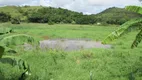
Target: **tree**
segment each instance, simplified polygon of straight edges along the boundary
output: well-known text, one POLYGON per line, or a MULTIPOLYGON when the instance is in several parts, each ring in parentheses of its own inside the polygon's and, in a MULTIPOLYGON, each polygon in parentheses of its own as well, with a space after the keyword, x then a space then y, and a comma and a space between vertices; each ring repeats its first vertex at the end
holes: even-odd
MULTIPOLYGON (((136 18, 138 19, 134 19, 127 22, 122 25, 121 25, 119 29, 113 32, 109 35, 108 35, 106 39, 104 39, 102 43, 105 44, 119 37, 127 32, 131 31, 128 29, 134 28, 133 25, 135 25, 139 23, 142 23, 142 19, 140 18, 136 18)), ((140 32, 137 34, 135 39, 133 43, 132 44, 131 48, 137 47, 140 42, 141 42, 142 38, 142 25, 140 28, 140 32)), ((130 11, 136 12, 140 14, 142 14, 142 7, 140 6, 126 6, 126 9, 130 11)))
POLYGON ((9 14, 2 12, 0 12, 0 22, 6 22, 10 21, 11 16, 9 14))
POLYGON ((11 19, 11 23, 14 24, 20 24, 20 18, 18 17, 14 17, 12 18, 11 19))

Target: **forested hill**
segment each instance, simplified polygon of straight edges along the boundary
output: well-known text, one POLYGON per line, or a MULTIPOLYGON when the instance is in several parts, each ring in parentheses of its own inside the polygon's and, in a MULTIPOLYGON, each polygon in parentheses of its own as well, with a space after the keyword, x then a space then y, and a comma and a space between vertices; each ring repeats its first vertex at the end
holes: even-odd
POLYGON ((95 24, 99 22, 99 23, 106 24, 121 24, 133 18, 142 17, 141 15, 131 12, 127 11, 124 9, 119 8, 115 8, 115 7, 107 9, 100 13, 95 15, 83 15, 83 13, 76 12, 65 9, 59 8, 48 7, 36 6, 25 6, 21 7, 17 6, 3 6, 5 7, 0 7, 0 22, 4 22, 16 20, 17 21, 26 22, 43 23, 48 23, 52 24, 57 23, 64 23, 81 24, 95 24))
POLYGON ((95 14, 96 21, 97 19, 99 23, 99 21, 102 22, 109 24, 121 24, 133 18, 140 18, 141 17, 142 19, 142 15, 140 15, 140 14, 128 11, 123 8, 111 7, 113 8, 109 8, 96 15, 95 14))

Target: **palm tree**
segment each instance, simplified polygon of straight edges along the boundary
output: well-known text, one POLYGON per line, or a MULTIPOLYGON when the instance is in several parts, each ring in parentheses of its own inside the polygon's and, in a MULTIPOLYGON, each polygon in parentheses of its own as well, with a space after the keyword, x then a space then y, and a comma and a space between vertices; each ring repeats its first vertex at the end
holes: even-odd
MULTIPOLYGON (((140 23, 142 23, 142 18, 137 18, 139 19, 133 19, 121 25, 119 29, 113 32, 109 35, 108 34, 107 38, 106 38, 101 42, 104 44, 108 43, 114 40, 115 39, 116 39, 121 36, 127 32, 131 32, 130 31, 129 29, 134 28, 133 25, 140 23)), ((140 26, 140 32, 137 34, 135 39, 133 43, 132 44, 131 48, 137 47, 140 42, 141 42, 142 38, 142 26, 140 26)), ((142 7, 140 6, 126 6, 126 8, 125 6, 126 10, 135 12, 141 14, 142 14, 142 7)), ((139 0, 141 1, 142 1, 142 0, 139 0)))

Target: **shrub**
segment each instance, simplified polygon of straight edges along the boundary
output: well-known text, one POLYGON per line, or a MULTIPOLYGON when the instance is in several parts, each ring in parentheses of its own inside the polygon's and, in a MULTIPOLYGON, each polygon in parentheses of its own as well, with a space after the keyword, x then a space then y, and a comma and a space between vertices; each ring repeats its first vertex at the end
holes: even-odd
POLYGON ((0 12, 0 22, 6 22, 10 21, 11 16, 9 14, 2 12, 0 12))
POLYGON ((20 19, 18 18, 11 18, 11 23, 14 24, 20 24, 20 19))
POLYGON ((54 25, 54 22, 50 21, 47 23, 50 25, 54 25))

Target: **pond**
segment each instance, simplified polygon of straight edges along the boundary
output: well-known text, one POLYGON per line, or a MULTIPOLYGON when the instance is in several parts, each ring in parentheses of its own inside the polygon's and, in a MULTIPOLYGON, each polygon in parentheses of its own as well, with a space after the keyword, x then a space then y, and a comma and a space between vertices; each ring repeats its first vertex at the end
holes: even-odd
POLYGON ((53 39, 49 40, 46 40, 40 41, 40 48, 43 49, 54 49, 68 51, 80 50, 84 49, 97 48, 103 48, 107 49, 111 48, 111 45, 105 45, 100 43, 102 42, 98 41, 94 41, 87 39, 53 39))

